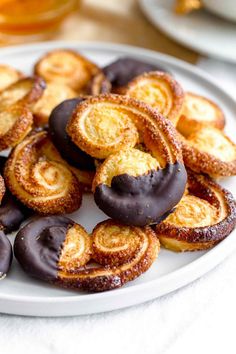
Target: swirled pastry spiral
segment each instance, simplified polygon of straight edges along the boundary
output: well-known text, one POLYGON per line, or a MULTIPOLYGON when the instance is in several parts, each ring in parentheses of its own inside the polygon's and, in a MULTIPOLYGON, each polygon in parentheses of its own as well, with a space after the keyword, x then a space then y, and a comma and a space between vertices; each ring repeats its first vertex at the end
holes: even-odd
POLYGON ((34 68, 35 74, 44 78, 46 82, 54 82, 63 84, 68 86, 75 91, 80 92, 85 88, 93 76, 97 74, 100 70, 96 65, 75 51, 71 50, 63 49, 57 49, 59 50, 54 50, 48 53, 44 56, 36 63, 34 68))
POLYGON ((210 248, 228 236, 236 224, 236 206, 235 201, 231 193, 226 190, 209 178, 205 176, 196 174, 189 170, 188 173, 188 192, 181 200, 174 211, 161 223, 155 227, 156 232, 163 246, 174 251, 190 251, 201 250, 210 248))
POLYGON ((70 87, 60 83, 56 82, 48 82, 45 90, 42 96, 35 104, 32 109, 34 117, 34 121, 37 126, 44 125, 48 124, 48 119, 53 109, 62 102, 67 99, 69 99, 73 98, 77 96, 76 92, 70 88, 70 87))
POLYGON ((120 96, 111 94, 89 98, 78 105, 73 114, 67 126, 67 130, 74 143, 86 152, 95 157, 108 157, 97 170, 93 183, 94 198, 98 206, 110 217, 129 225, 143 226, 157 222, 164 218, 167 214, 179 201, 183 195, 186 181, 186 175, 182 160, 181 151, 173 125, 155 110, 143 103, 127 96, 120 96), (139 151, 133 147, 140 140, 148 152, 139 151))
POLYGON ((0 91, 4 90, 5 89, 10 85, 14 83, 20 79, 24 76, 21 72, 10 66, 1 64, 0 67, 0 91))
POLYGON ((45 85, 43 80, 39 78, 26 78, 20 80, 6 88, 4 91, 0 92, 0 151, 16 145, 27 135, 32 128, 33 122, 33 117, 30 109, 33 103, 37 101, 42 95, 45 85))
POLYGON ((4 174, 6 184, 10 191, 14 195, 24 204, 28 207, 42 214, 52 214, 69 213, 78 209, 81 203, 81 188, 76 177, 68 167, 50 141, 46 132, 43 131, 33 134, 24 139, 12 152, 5 165, 4 174))
POLYGON ((67 131, 76 145, 88 154, 96 158, 103 159, 109 156, 109 155, 118 151, 123 147, 134 147, 138 141, 138 132, 135 125, 129 115, 117 105, 117 107, 110 107, 109 102, 107 105, 103 105, 102 110, 99 104, 95 105, 90 109, 88 115, 85 110, 85 114, 80 114, 80 105, 74 114, 74 118, 69 123, 67 131))
POLYGON ((182 134, 186 137, 202 128, 206 126, 212 126, 219 129, 223 129, 225 125, 225 118, 223 113, 221 109, 212 101, 202 96, 188 92, 185 95, 184 102, 181 113, 178 123, 177 128, 180 132, 182 134))
MULTIPOLYGON (((18 229, 21 224, 32 212, 28 209, 13 196, 7 188, 4 194, 5 187, 4 189, 3 179, 0 178, 0 191, 1 189, 0 196, 1 201, 0 208, 0 229, 2 230, 7 234, 12 232, 18 229)), ((7 158, 3 156, 0 156, 0 173, 3 174, 4 168, 7 158)))
POLYGON ((1 112, 0 113, 0 152, 10 147, 13 147, 23 140, 24 138, 29 132, 32 128, 33 122, 33 117, 31 111, 26 107, 19 105, 13 105, 1 112))
POLYGON ((152 107, 159 110, 160 113, 171 120, 174 125, 176 125, 178 121, 180 115, 184 100, 184 93, 182 88, 178 82, 172 77, 168 74, 163 72, 159 72, 154 72, 146 73, 137 77, 128 84, 123 93, 129 96, 137 99, 146 103, 152 107))
POLYGON ((19 105, 23 105, 31 108, 33 104, 41 97, 46 86, 43 79, 39 77, 26 77, 28 78, 23 78, 14 83, 1 92, 0 93, 0 112, 11 106, 16 104, 19 105))
POLYGON ((183 155, 185 164, 193 170, 199 173, 205 173, 213 177, 221 177, 235 175, 236 173, 236 144, 229 139, 221 130, 209 126, 207 127, 203 127, 196 132, 191 134, 188 138, 184 139, 182 143, 183 149, 183 155))
POLYGON ((5 277, 9 270, 12 262, 13 253, 11 244, 7 237, 2 230, 1 232, 0 230, 0 279, 1 281, 5 277))
POLYGON ((96 226, 91 236, 82 227, 71 220, 64 217, 46 217, 31 222, 20 230, 17 235, 14 246, 15 255, 18 261, 26 273, 37 278, 48 281, 60 286, 76 289, 82 289, 93 292, 110 290, 119 287, 141 275, 143 272, 147 271, 158 256, 159 248, 159 241, 150 227, 142 228, 124 226, 111 220, 104 221, 96 226))
POLYGON ((94 176, 95 166, 94 159, 90 156, 77 147, 72 141, 70 137, 66 131, 66 126, 71 116, 73 111, 79 103, 83 101, 83 98, 75 98, 73 99, 65 100, 56 107, 55 107, 50 115, 49 120, 49 134, 52 141, 55 146, 60 153, 62 158, 66 160, 76 175, 78 179, 82 184, 86 190, 90 190, 92 182, 94 176))

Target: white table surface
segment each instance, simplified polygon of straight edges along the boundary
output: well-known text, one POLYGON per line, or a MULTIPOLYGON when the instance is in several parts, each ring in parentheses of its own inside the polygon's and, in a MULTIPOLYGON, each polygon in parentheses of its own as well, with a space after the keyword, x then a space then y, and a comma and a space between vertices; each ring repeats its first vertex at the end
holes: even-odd
MULTIPOLYGON (((0 354, 26 353, 41 354, 88 354, 92 353, 113 354, 165 354, 183 354, 212 353, 235 354, 236 350, 235 340, 236 296, 236 251, 230 256, 223 263, 200 279, 179 290, 155 300, 144 304, 123 310, 94 315, 66 318, 32 318, 4 315, 0 315, 0 354)), ((212 59, 201 59, 199 65, 213 75, 230 93, 236 94, 236 66, 222 63, 212 59)))

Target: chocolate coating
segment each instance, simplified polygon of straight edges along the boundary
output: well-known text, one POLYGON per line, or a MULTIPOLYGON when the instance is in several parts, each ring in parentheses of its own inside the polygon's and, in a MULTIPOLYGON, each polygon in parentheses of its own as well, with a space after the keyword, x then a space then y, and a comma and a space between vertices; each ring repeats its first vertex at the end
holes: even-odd
POLYGON ((7 237, 2 230, 1 232, 0 230, 0 279, 7 273, 11 265, 13 252, 12 251, 12 247, 10 242, 7 237))
POLYGON ((8 190, 7 191, 4 196, 0 207, 0 227, 2 227, 5 233, 10 233, 18 229, 21 224, 32 212, 14 198, 8 190))
POLYGON ((94 199, 99 208, 110 217, 128 225, 143 226, 158 223, 163 220, 167 216, 180 200, 184 192, 187 180, 187 176, 185 168, 183 164, 177 162, 174 164, 168 164, 165 168, 158 170, 151 170, 148 174, 136 177, 125 174, 113 177, 110 187, 104 184, 98 185, 95 190, 94 199))
POLYGON ((111 82, 113 89, 128 85, 126 84, 137 76, 142 74, 146 72, 155 71, 162 71, 166 72, 166 70, 157 65, 152 64, 128 57, 124 57, 117 60, 103 68, 103 71, 108 80, 111 82))
POLYGON ((7 160, 7 157, 3 156, 0 156, 0 173, 3 174, 4 167, 7 160))
POLYGON ((83 98, 75 98, 73 99, 69 99, 64 101, 54 108, 49 118, 49 133, 53 143, 60 153, 61 155, 69 164, 82 170, 95 171, 94 159, 80 149, 74 144, 69 136, 66 131, 66 126, 71 116, 73 111, 78 104, 83 101, 83 98))
POLYGON ((34 220, 21 229, 16 236, 14 247, 14 253, 16 258, 25 272, 32 276, 43 280, 52 281, 57 280, 58 264, 62 245, 65 239, 68 227, 75 223, 71 220, 62 216, 48 216, 50 217, 45 217, 34 220))

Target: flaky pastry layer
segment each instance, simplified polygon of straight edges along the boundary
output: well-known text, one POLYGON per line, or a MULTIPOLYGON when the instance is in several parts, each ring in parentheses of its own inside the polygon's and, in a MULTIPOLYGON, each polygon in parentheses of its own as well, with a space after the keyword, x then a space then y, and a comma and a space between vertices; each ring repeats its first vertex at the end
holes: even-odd
POLYGON ((111 187, 111 183, 114 176, 118 176, 123 174, 127 174, 135 177, 147 174, 149 172, 152 170, 157 170, 159 167, 159 162, 148 153, 143 152, 137 149, 133 148, 134 149, 123 149, 116 153, 109 156, 98 168, 94 177, 92 187, 93 192, 95 192, 96 187, 101 184, 104 184, 111 187))
POLYGON ((185 164, 193 170, 199 173, 205 173, 215 178, 220 177, 231 176, 236 174, 236 144, 224 133, 220 130, 209 126, 208 127, 204 127, 192 134, 187 138, 182 138, 183 157, 185 164))
POLYGON ((48 119, 52 111, 56 106, 62 102, 67 99, 73 98, 77 96, 76 92, 68 86, 57 82, 50 82, 46 84, 46 88, 42 96, 34 105, 32 110, 34 117, 34 121, 37 126, 44 125, 48 124, 48 119))
POLYGON ((223 129, 225 125, 225 119, 224 114, 218 105, 212 101, 202 96, 193 93, 187 92, 185 95, 184 101, 180 117, 178 123, 177 128, 180 132, 182 134, 187 137, 191 134, 196 132, 203 127, 208 126, 212 126, 219 129, 223 129))
POLYGON ((87 153, 98 158, 106 157, 124 147, 133 147, 139 140, 143 141, 154 157, 164 166, 168 162, 173 163, 177 160, 182 161, 180 145, 176 137, 176 132, 170 123, 157 111, 152 109, 144 103, 129 97, 111 94, 107 94, 89 98, 79 104, 73 114, 67 126, 67 131, 74 143, 87 153))
POLYGON ((17 81, 22 78, 23 78, 24 74, 18 70, 8 65, 2 64, 0 66, 0 91, 4 90, 5 89, 9 86, 17 81))
POLYGON ((137 77, 128 84, 126 88, 124 88, 123 93, 129 96, 144 102, 153 108, 158 109, 159 112, 172 121, 173 124, 176 125, 178 121, 182 108, 184 100, 184 92, 182 88, 178 82, 172 77, 167 73, 155 71, 156 72, 152 72, 146 73, 137 77))
POLYGON ((174 251, 193 251, 206 249, 210 248, 228 236, 236 224, 236 206, 235 201, 231 193, 226 190, 209 178, 203 175, 200 175, 188 170, 188 192, 184 196, 173 212, 161 223, 154 228, 163 246, 174 251))
POLYGON ((43 56, 35 65, 34 70, 35 74, 44 78, 48 82, 54 81, 68 86, 72 89, 80 93, 84 90, 93 76, 97 74, 100 70, 96 65, 75 51, 66 49, 58 49, 50 52, 43 56))
POLYGON ((11 192, 24 204, 28 207, 42 214, 53 214, 68 213, 76 210, 80 207, 82 194, 80 185, 76 177, 67 166, 58 153, 48 138, 46 132, 42 131, 41 132, 32 134, 27 137, 20 143, 16 147, 12 152, 6 163, 4 171, 4 175, 6 183, 11 192))
POLYGON ((99 264, 92 264, 72 274, 59 271, 56 283, 62 286, 77 289, 82 289, 93 292, 99 292, 121 287, 126 283, 133 280, 149 269, 158 256, 160 246, 157 238, 151 228, 147 227, 143 229, 141 228, 124 226, 114 221, 108 220, 97 225, 92 234, 92 259, 95 258, 96 263, 99 259, 99 264), (130 246, 133 242, 133 247, 130 246))
POLYGON ((96 226, 90 236, 81 225, 75 223, 71 220, 64 217, 48 217, 44 218, 36 219, 21 229, 17 234, 14 246, 14 250, 17 260, 25 271, 30 275, 63 287, 86 290, 92 292, 97 292, 109 290, 120 287, 126 283, 136 278, 148 270, 156 259, 158 255, 160 247, 159 241, 152 229, 148 227, 142 228, 125 226, 112 220, 106 220, 96 226))

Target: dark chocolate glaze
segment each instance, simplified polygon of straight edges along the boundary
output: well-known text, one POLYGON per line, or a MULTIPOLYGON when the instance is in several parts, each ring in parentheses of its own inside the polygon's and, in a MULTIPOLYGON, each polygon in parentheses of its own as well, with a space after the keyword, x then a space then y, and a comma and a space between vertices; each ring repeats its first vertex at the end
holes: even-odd
POLYGON ((82 170, 95 171, 94 159, 80 149, 74 144, 69 136, 66 131, 66 126, 71 116, 73 111, 79 103, 83 101, 83 98, 75 98, 73 99, 69 99, 64 101, 54 108, 50 115, 49 120, 49 133, 52 140, 56 148, 57 148, 61 155, 69 164, 82 170))
POLYGON ((3 156, 0 156, 0 172, 3 176, 3 172, 5 164, 7 160, 7 157, 3 156))
POLYGON ((133 79, 137 76, 142 74, 146 72, 155 71, 162 71, 166 72, 166 70, 157 65, 152 64, 128 57, 124 57, 115 61, 103 68, 103 71, 108 80, 111 82, 113 89, 125 86, 133 79))
MULTIPOLYGON (((2 200, 0 207, 0 228, 4 230, 5 233, 10 233, 18 229, 22 222, 33 213, 28 209, 13 196, 7 188, 6 191, 2 200)), ((3 171, 5 163, 7 159, 6 157, 2 156, 0 156, 0 173, 3 174, 3 171)))
POLYGON ((10 233, 18 229, 22 222, 29 217, 32 213, 32 211, 28 209, 22 204, 13 197, 9 191, 10 190, 7 190, 3 198, 0 208, 0 227, 2 227, 5 233, 10 233))
POLYGON ((71 220, 62 216, 50 216, 48 217, 43 217, 32 221, 20 230, 16 236, 14 247, 14 253, 16 258, 25 272, 34 277, 48 281, 55 281, 57 278, 58 268, 58 264, 62 246, 65 239, 68 227, 75 223, 71 220))
POLYGON ((180 200, 184 192, 187 179, 186 169, 182 163, 177 162, 174 164, 168 164, 165 168, 158 170, 151 170, 148 174, 136 177, 125 174, 113 177, 110 187, 102 183, 96 187, 94 197, 96 203, 100 209, 110 217, 128 225, 144 226, 158 223, 168 216, 168 215, 180 200))
POLYGON ((0 278, 6 274, 7 274, 8 271, 11 265, 13 253, 11 244, 7 237, 2 230, 1 232, 0 230, 0 278))

